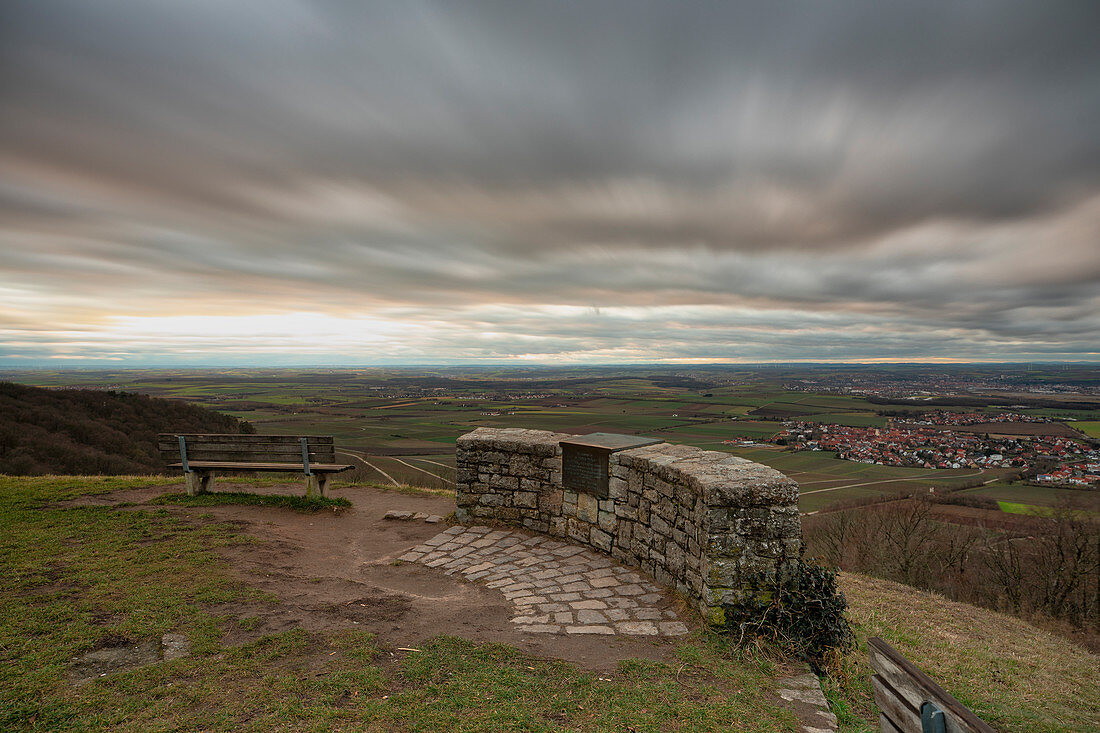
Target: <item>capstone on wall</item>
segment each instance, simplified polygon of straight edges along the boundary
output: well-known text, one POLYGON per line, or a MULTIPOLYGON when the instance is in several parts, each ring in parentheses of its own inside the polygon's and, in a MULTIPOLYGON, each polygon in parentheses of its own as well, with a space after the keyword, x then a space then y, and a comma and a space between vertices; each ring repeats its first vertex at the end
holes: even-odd
POLYGON ((801 527, 797 507, 798 485, 774 469, 724 453, 665 443, 619 451, 610 455, 608 498, 562 489, 560 441, 576 436, 537 430, 480 428, 457 439, 457 518, 463 522, 491 522, 512 524, 593 547, 628 565, 638 566, 657 581, 675 588, 693 602, 711 623, 723 624, 727 611, 758 601, 776 581, 789 577, 801 552, 801 527))

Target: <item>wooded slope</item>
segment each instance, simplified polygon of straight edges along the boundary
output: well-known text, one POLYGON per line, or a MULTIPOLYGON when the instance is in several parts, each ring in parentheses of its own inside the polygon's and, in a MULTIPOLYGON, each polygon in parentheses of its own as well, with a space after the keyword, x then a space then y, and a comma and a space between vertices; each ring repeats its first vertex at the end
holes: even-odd
POLYGON ((136 394, 91 390, 65 389, 57 390, 0 382, 0 474, 19 475, 64 474, 98 475, 160 473, 163 465, 156 448, 156 434, 162 432, 228 433, 254 432, 250 425, 233 417, 179 401, 154 398, 136 394))

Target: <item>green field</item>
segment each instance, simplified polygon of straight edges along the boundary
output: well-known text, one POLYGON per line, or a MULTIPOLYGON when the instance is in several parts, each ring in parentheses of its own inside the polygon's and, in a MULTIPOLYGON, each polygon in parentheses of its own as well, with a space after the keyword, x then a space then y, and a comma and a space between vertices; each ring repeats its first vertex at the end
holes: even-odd
POLYGON ((1100 492, 1068 489, 1020 484, 997 484, 963 491, 966 495, 987 497, 999 501, 1037 507, 1055 507, 1063 504, 1077 506, 1095 511, 1100 511, 1100 492))
MULTIPOLYGON (((356 480, 453 488, 454 439, 478 427, 522 427, 570 433, 615 432, 646 435, 706 449, 731 452, 779 469, 801 484, 803 511, 815 511, 836 502, 883 494, 955 487, 977 480, 987 481, 1001 476, 996 472, 926 470, 867 465, 838 460, 829 454, 735 447, 722 442, 742 440, 765 441, 782 429, 782 420, 829 422, 855 426, 885 425, 882 407, 860 397, 786 390, 780 385, 785 377, 763 370, 675 370, 638 368, 486 369, 369 369, 335 370, 142 370, 107 372, 20 372, 18 381, 45 386, 67 385, 116 389, 190 401, 249 421, 263 434, 333 434, 343 460, 355 465, 356 480)), ((1074 427, 1100 434, 1100 422, 1074 422, 1074 427)), ((1048 406, 1022 410, 1039 415, 1059 411, 1048 406)), ((920 407, 889 405, 891 411, 916 410, 920 407)), ((1089 417, 1091 411, 1077 408, 1073 413, 1089 417)), ((1015 502, 1015 496, 996 497, 1015 502)))
POLYGON ((1077 421, 1069 424, 1074 428, 1093 438, 1100 438, 1100 421, 1077 421))

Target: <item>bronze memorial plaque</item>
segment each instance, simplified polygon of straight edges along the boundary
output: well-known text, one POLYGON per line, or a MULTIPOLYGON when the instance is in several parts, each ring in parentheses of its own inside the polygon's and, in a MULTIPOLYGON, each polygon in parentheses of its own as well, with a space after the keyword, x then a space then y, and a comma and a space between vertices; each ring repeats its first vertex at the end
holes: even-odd
POLYGON ((592 494, 600 498, 607 498, 609 483, 609 464, 608 457, 612 452, 664 442, 662 440, 629 435, 605 433, 592 433, 561 441, 562 455, 562 484, 564 489, 592 494))

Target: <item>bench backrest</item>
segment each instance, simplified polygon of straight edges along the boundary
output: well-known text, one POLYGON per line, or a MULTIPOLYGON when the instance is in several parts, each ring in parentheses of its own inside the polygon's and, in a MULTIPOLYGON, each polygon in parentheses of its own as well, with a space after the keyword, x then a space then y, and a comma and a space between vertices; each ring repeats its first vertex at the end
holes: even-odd
POLYGON ((175 434, 167 433, 158 435, 158 447, 167 462, 171 463, 180 461, 180 437, 185 437, 188 461, 260 462, 271 463, 303 463, 302 439, 306 438, 310 463, 335 463, 334 440, 332 436, 284 436, 244 434, 175 434))
POLYGON ((945 733, 997 733, 983 721, 891 646, 879 638, 872 637, 868 639, 869 662, 876 673, 872 678, 872 689, 875 701, 880 710, 880 733, 922 733, 926 731, 941 731, 945 733))

